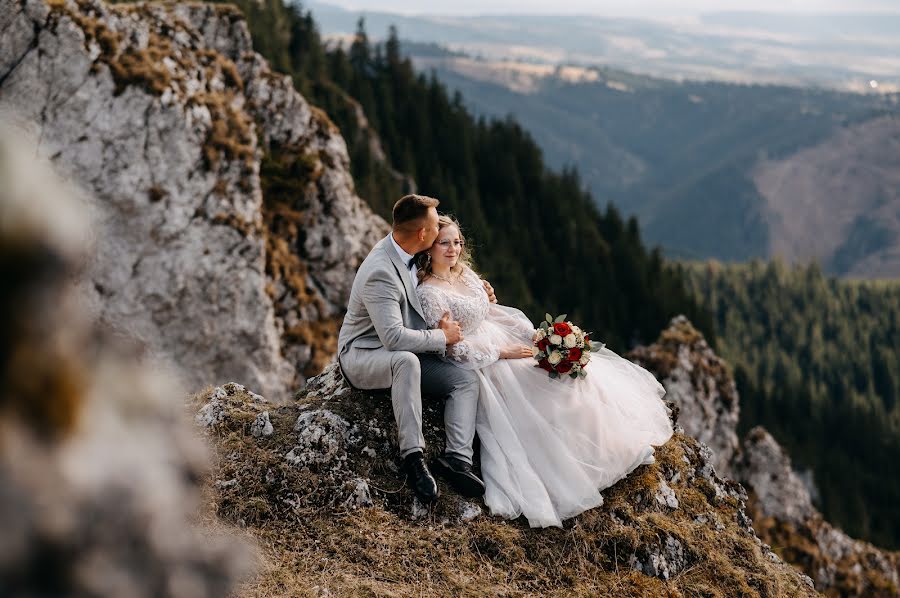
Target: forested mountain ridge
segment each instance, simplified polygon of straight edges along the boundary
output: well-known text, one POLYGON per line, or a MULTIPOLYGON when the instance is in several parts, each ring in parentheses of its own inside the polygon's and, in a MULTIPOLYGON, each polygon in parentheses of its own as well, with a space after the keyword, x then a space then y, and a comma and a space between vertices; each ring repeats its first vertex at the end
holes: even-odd
POLYGON ((350 48, 325 49, 310 15, 294 5, 287 7, 279 0, 267 0, 264 4, 243 0, 236 4, 247 11, 249 25, 263 55, 272 54, 274 65, 293 76, 296 85, 331 116, 347 139, 356 188, 378 214, 385 216, 405 188, 396 173, 411 177, 420 193, 440 198, 441 209, 457 216, 470 239, 479 271, 493 283, 501 300, 514 304, 536 321, 546 312, 563 313, 601 336, 613 349, 622 350, 653 338, 672 316, 683 312, 713 339, 709 317, 686 293, 679 275, 664 261, 660 251, 645 246, 636 221, 624 219, 612 205, 600 211, 575 170, 553 171, 546 166, 540 149, 525 129, 513 120, 478 119, 467 110, 460 95, 451 95, 440 81, 416 73, 411 62, 401 55, 399 41, 394 34, 382 45, 371 45, 362 26, 350 48), (369 126, 377 132, 387 160, 373 154, 370 138, 360 133, 359 119, 346 96, 359 103, 369 126))
POLYGON ((763 425, 787 448, 797 466, 812 470, 822 512, 850 533, 884 546, 900 546, 900 443, 900 281, 844 281, 825 275, 817 265, 791 268, 778 261, 767 263, 755 261, 745 265, 724 265, 714 262, 687 265, 684 270, 690 290, 714 315, 720 354, 733 365, 742 407, 741 426, 744 431, 755 425, 763 425))
POLYGON ((897 95, 863 95, 821 89, 656 79, 603 67, 540 68, 530 64, 486 61, 439 53, 420 44, 406 44, 419 69, 435 73, 448 87, 462 92, 470 108, 481 115, 512 115, 535 135, 551 166, 576 165, 598 201, 611 201, 625 213, 637 215, 648 242, 662 245, 670 256, 693 259, 710 258, 737 261, 778 256, 801 261, 816 259, 831 273, 856 277, 887 277, 900 275, 900 226, 892 216, 876 226, 866 215, 876 207, 892 214, 900 201, 896 193, 900 109, 897 95), (840 214, 828 227, 828 242, 822 244, 821 219, 840 214), (577 68, 582 72, 575 79, 566 72, 577 68))

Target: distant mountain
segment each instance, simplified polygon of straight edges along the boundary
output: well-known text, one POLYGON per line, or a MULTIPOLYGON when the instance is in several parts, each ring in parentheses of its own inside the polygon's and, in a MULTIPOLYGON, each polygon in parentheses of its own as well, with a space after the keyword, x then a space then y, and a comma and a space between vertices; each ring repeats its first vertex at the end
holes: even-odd
MULTIPOLYGON (((627 213, 637 215, 647 241, 663 246, 668 257, 736 261, 777 256, 796 261, 818 260, 829 273, 853 277, 900 277, 900 226, 897 165, 900 160, 898 94, 859 94, 818 87, 675 80, 677 73, 704 73, 706 79, 733 79, 737 71, 749 79, 837 82, 818 71, 817 59, 835 65, 825 48, 842 48, 858 59, 839 77, 857 77, 870 57, 890 64, 890 31, 900 31, 900 17, 888 15, 789 16, 760 13, 717 13, 703 16, 709 35, 663 23, 630 19, 506 17, 437 18, 365 13, 367 30, 376 35, 395 23, 404 39, 403 50, 423 73, 434 72, 449 88, 460 91, 471 111, 488 116, 513 116, 534 136, 551 167, 575 166, 600 205, 611 202, 627 213), (596 64, 599 55, 588 53, 589 29, 594 49, 607 47, 609 39, 652 39, 657 46, 667 39, 691 56, 660 78, 596 64), (757 77, 752 47, 766 37, 765 60, 778 76, 757 77), (740 57, 727 53, 722 36, 726 29, 748 44, 740 57), (771 54, 778 47, 806 65, 793 76, 796 66, 771 54), (843 33, 854 49, 835 40, 843 33), (582 61, 562 62, 574 54, 582 61)), ((325 34, 355 29, 358 14, 313 2, 312 7, 325 34)), ((620 55, 610 49, 603 61, 614 64, 620 55)), ((634 65, 652 71, 650 58, 634 65)), ((638 43, 636 53, 653 53, 638 43)))
POLYGON ((815 258, 830 271, 848 276, 862 278, 883 277, 900 278, 900 139, 900 117, 896 114, 837 129, 828 139, 782 159, 758 161, 752 172, 753 183, 764 200, 764 209, 768 223, 770 253, 794 261, 815 258))
POLYGON ((872 14, 781 14, 758 12, 718 12, 682 18, 627 18, 590 15, 565 16, 509 15, 465 16, 411 16, 373 11, 351 11, 320 2, 306 2, 325 34, 353 34, 358 17, 365 16, 368 31, 380 36, 392 24, 398 27, 401 38, 421 42, 433 42, 492 60, 513 59, 549 64, 609 65, 640 73, 678 80, 693 79, 823 86, 861 91, 868 88, 871 79, 879 82, 881 90, 900 91, 900 13, 872 14))
MULTIPOLYGON (((661 244, 672 257, 735 260, 779 255, 790 260, 818 259, 829 272, 847 276, 900 277, 900 225, 897 221, 900 119, 895 96, 879 96, 780 86, 738 85, 714 82, 673 82, 605 68, 557 67, 477 60, 458 56, 438 57, 433 53, 415 58, 420 70, 433 71, 452 88, 460 90, 475 111, 493 116, 511 114, 535 136, 552 166, 576 165, 599 203, 612 202, 625 211, 637 215, 649 242, 661 244)), ((407 46, 414 55, 418 45, 407 46)))

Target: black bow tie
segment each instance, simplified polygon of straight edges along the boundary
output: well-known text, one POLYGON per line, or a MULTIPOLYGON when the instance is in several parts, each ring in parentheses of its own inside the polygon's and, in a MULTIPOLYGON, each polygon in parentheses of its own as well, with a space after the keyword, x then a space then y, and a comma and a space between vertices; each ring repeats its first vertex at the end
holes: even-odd
POLYGON ((416 257, 414 256, 408 260, 407 265, 408 269, 413 269, 411 268, 415 265, 416 257))

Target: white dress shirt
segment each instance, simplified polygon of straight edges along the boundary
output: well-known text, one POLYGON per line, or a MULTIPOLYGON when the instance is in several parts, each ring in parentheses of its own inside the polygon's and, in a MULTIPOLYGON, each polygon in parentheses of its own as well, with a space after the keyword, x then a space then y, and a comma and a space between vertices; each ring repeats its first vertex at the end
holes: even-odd
MULTIPOLYGON (((414 256, 404 251, 391 234, 390 239, 394 247, 397 251, 404 264, 408 264, 409 262, 414 256)), ((409 269, 409 273, 413 288, 416 289, 419 283, 417 276, 417 267, 415 264, 409 269)))

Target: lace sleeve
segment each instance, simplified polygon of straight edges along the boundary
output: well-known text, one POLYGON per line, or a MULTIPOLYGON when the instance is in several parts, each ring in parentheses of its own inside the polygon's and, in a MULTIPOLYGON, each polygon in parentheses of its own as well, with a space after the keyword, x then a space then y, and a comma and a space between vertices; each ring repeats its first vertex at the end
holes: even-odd
MULTIPOLYGON (((485 335, 464 333, 465 340, 448 347, 446 353, 445 358, 453 364, 465 369, 479 369, 491 364, 499 359, 500 347, 489 339, 485 335)), ((445 312, 450 312, 452 318, 460 319, 461 314, 455 312, 444 292, 437 288, 426 284, 418 287, 417 292, 427 325, 431 328, 435 328, 445 312)))
POLYGON ((468 339, 450 346, 447 351, 447 358, 459 367, 466 369, 479 369, 488 366, 500 359, 500 348, 495 344, 489 342, 485 342, 481 339, 468 339))
POLYGON ((445 312, 449 311, 449 305, 443 293, 425 284, 420 284, 416 290, 423 312, 426 324, 431 329, 435 328, 445 312))

